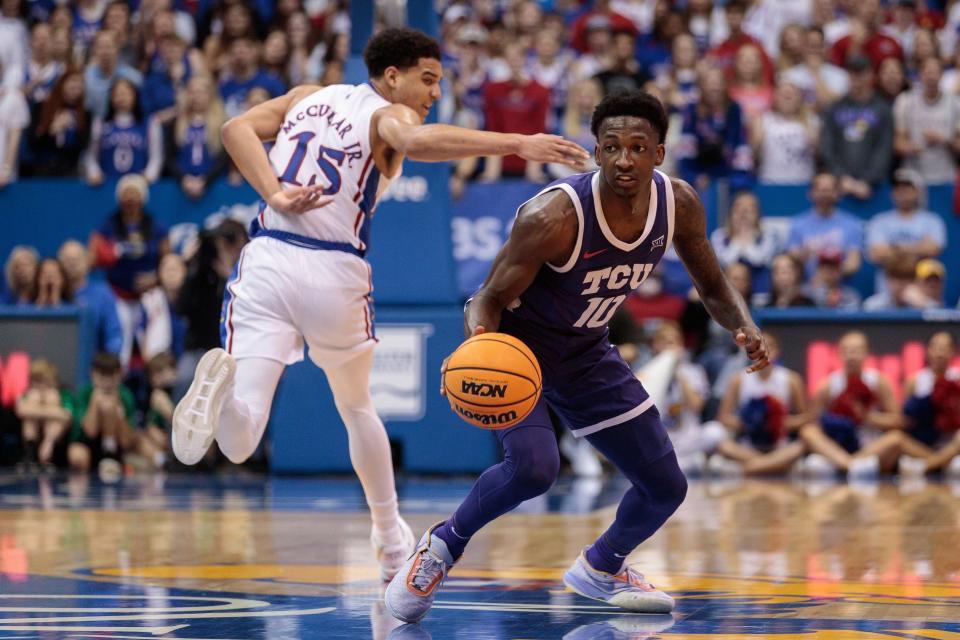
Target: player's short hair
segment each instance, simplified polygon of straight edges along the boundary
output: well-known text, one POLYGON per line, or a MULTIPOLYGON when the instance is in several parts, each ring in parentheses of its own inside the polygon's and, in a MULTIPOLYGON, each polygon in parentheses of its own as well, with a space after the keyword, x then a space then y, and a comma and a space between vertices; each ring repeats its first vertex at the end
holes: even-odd
POLYGON ((408 28, 389 28, 383 30, 372 37, 369 41, 364 52, 364 59, 370 77, 375 78, 382 76, 386 69, 391 66, 404 70, 416 66, 421 58, 441 60, 440 45, 432 38, 420 31, 408 28))
POLYGON ((666 137, 668 129, 668 118, 663 105, 658 98, 644 91, 638 90, 615 92, 605 97, 594 110, 591 122, 591 132, 596 138, 604 119, 621 116, 631 116, 647 120, 657 133, 659 138, 658 143, 663 143, 666 137))

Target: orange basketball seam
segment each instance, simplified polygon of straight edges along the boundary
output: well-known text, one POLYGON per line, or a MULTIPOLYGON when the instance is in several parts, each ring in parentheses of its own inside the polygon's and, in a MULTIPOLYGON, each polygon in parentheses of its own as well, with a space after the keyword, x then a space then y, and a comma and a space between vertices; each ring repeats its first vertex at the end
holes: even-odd
POLYGON ((478 404, 453 392, 450 388, 445 385, 448 396, 452 397, 460 401, 473 407, 488 409, 510 407, 522 403, 539 394, 539 389, 524 397, 515 401, 502 404, 488 405, 478 404))
POLYGON ((541 387, 541 384, 529 377, 520 373, 516 373, 509 371, 490 367, 472 366, 460 366, 446 369, 444 375, 444 382, 446 378, 446 374, 457 371, 467 370, 474 371, 490 371, 509 375, 526 380, 532 384, 538 391, 541 387))
POLYGON ((538 404, 543 386, 543 374, 535 355, 523 341, 510 334, 495 332, 471 337, 460 345, 452 356, 442 378, 443 387, 454 412, 470 425, 488 430, 499 430, 511 428, 527 418, 538 404), (508 401, 501 393, 474 397, 461 394, 459 386, 471 380, 489 385, 499 385, 505 382, 504 389, 512 391, 524 381, 532 386, 531 392, 521 398, 508 401), (504 424, 499 421, 507 415, 516 416, 504 424), (497 366, 477 366, 472 363, 489 363, 497 366), (496 404, 482 404, 480 400, 492 400, 496 404), (504 351, 500 344, 509 347, 512 351, 504 351), (516 354, 523 356, 521 361, 516 354))
MULTIPOLYGON (((528 361, 540 375, 542 380, 542 372, 540 367, 534 356, 534 360, 521 349, 510 342, 490 336, 486 334, 480 334, 469 339, 464 343, 461 346, 470 342, 481 342, 490 341, 503 344, 515 350, 528 360, 528 361)), ((526 345, 517 338, 514 338, 522 344, 526 345)), ((506 336, 511 334, 502 334, 506 336)))

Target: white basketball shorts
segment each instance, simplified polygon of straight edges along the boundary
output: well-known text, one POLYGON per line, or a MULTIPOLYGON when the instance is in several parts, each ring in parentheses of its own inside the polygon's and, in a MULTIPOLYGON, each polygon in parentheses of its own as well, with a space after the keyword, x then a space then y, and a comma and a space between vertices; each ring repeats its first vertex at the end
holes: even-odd
POLYGON ((308 347, 311 360, 319 366, 333 366, 345 362, 374 347, 376 340, 374 328, 372 298, 372 276, 369 263, 357 256, 342 251, 313 249, 296 246, 271 237, 256 237, 244 248, 225 289, 220 322, 222 347, 236 358, 260 357, 279 361, 288 365, 303 360, 304 344, 308 347))

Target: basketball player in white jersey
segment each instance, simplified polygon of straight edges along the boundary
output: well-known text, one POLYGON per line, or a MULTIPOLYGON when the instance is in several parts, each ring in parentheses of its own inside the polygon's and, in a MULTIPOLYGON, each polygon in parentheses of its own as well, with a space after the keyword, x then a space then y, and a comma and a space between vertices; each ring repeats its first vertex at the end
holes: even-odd
POLYGON ((275 390, 285 366, 302 360, 305 343, 311 360, 324 370, 349 436, 350 457, 364 490, 373 517, 372 541, 384 579, 390 579, 412 550, 414 541, 408 526, 399 517, 388 438, 373 405, 368 387, 375 337, 371 305, 372 275, 366 259, 369 225, 377 199, 400 172, 404 157, 422 161, 444 161, 474 156, 517 154, 530 161, 581 165, 589 156, 582 148, 557 136, 504 134, 469 130, 445 125, 423 125, 423 120, 440 96, 440 46, 425 34, 409 29, 388 29, 371 38, 364 55, 371 80, 363 85, 302 86, 228 121, 222 130, 224 146, 246 179, 264 199, 251 231, 252 241, 244 248, 225 291, 221 328, 223 348, 211 350, 199 361, 192 386, 177 407, 173 419, 173 449, 179 461, 192 465, 201 459, 214 440, 231 462, 243 462, 254 452, 264 432, 275 390), (275 141, 268 154, 265 141, 275 141))

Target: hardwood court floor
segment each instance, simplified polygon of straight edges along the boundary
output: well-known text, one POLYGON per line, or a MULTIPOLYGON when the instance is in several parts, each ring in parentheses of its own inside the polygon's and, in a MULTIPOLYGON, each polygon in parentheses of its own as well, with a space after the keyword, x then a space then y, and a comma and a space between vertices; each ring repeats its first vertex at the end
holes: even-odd
MULTIPOLYGON (((199 476, 132 478, 110 487, 86 478, 0 476, 0 638, 178 638, 182 639, 341 638, 409 640, 444 639, 686 639, 872 640, 893 638, 960 639, 960 484, 797 485, 787 482, 693 482, 687 502, 665 528, 630 558, 658 585, 678 597, 674 616, 633 616, 564 591, 560 576, 582 547, 605 527, 623 490, 623 484, 562 481, 547 497, 528 503, 478 535, 422 625, 398 625, 383 609, 368 541, 369 525, 359 487, 352 480, 199 476)), ((455 507, 469 482, 435 479, 400 483, 402 510, 418 533, 455 507)))

